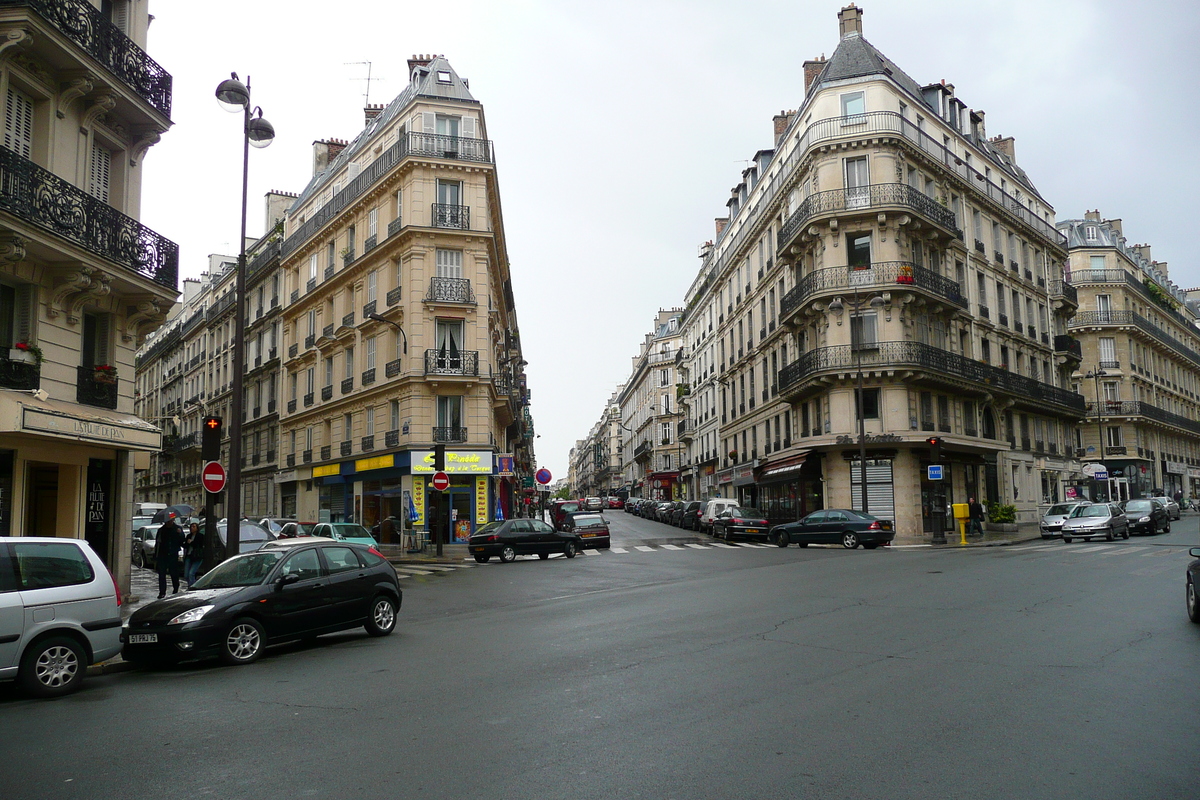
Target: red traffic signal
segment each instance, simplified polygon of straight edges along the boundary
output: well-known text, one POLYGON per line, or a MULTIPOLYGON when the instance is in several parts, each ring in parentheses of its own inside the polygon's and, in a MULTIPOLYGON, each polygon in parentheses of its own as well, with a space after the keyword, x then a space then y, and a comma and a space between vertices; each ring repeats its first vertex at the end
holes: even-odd
POLYGON ((933 462, 937 463, 941 461, 941 447, 943 439, 937 436, 927 437, 926 441, 931 449, 931 457, 933 462))

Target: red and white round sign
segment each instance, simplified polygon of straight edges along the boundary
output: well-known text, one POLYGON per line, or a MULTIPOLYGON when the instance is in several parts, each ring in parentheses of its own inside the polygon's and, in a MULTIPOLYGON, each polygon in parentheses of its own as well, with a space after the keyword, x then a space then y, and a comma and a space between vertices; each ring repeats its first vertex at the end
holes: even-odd
POLYGON ((219 493, 225 488, 227 477, 225 468, 218 461, 209 461, 203 465, 201 477, 203 486, 206 491, 210 493, 219 493))
POLYGON ((431 479, 431 485, 434 490, 439 491, 444 491, 450 487, 450 480, 447 474, 444 472, 439 471, 434 474, 431 479))

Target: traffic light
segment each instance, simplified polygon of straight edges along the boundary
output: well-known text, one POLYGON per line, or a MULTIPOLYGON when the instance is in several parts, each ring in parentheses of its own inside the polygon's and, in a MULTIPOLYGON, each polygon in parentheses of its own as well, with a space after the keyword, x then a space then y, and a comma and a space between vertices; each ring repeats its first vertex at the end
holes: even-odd
POLYGON ((941 463, 941 446, 943 441, 941 437, 934 436, 928 438, 926 440, 931 449, 931 462, 935 464, 941 463))
POLYGON ((221 440, 223 433, 223 419, 218 416, 211 415, 204 417, 202 422, 201 453, 203 462, 214 461, 220 461, 221 451, 221 440))
POLYGON ((436 472, 440 472, 445 470, 445 444, 436 444, 434 447, 434 462, 433 467, 436 472))

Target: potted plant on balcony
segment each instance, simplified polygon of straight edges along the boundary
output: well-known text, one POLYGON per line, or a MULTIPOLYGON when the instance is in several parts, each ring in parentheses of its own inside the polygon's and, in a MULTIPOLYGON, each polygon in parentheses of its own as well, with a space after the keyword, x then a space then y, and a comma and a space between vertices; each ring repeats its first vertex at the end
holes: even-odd
POLYGON ((913 284, 914 280, 913 275, 913 270, 912 266, 905 264, 900 265, 896 279, 897 284, 913 284))
POLYGON ((117 384, 117 367, 107 364, 93 366, 93 379, 95 383, 106 384, 117 384))
POLYGON ((15 343, 10 350, 10 360, 16 362, 29 363, 39 366, 43 363, 43 354, 41 350, 37 345, 25 340, 15 343))

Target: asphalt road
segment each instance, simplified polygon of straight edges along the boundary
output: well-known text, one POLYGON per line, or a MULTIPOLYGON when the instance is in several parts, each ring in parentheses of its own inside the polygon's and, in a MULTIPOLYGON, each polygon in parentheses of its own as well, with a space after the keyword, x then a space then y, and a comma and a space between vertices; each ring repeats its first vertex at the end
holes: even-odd
POLYGON ((945 550, 688 547, 712 541, 609 510, 617 553, 486 565, 404 580, 405 600, 396 634, 378 641, 356 632, 275 650, 256 665, 233 669, 207 665, 89 678, 80 694, 54 702, 27 701, 11 684, 0 685, 1 793, 7 800, 70 798, 604 798, 1190 798, 1200 795, 1197 660, 1200 631, 1183 613, 1183 578, 1187 545, 1200 544, 1197 516, 1186 517, 1167 535, 1115 543, 1033 543, 1018 547, 945 550))

